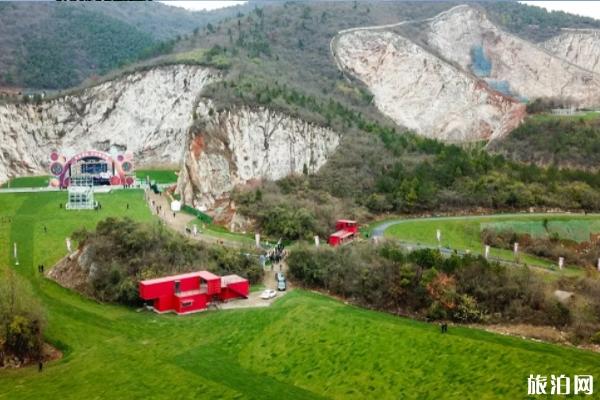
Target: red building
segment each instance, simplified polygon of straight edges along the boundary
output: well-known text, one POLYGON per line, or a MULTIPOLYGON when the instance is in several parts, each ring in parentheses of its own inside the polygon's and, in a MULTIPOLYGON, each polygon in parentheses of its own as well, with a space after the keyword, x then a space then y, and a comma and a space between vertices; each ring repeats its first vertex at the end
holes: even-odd
POLYGON ((328 242, 331 246, 337 246, 345 243, 352 240, 357 236, 358 232, 358 225, 356 221, 348 220, 338 220, 336 223, 336 232, 330 235, 328 242))
POLYGON ((207 271, 196 272, 141 281, 139 285, 140 298, 147 301, 152 300, 155 311, 161 313, 172 311, 178 314, 184 314, 204 310, 211 302, 220 301, 225 301, 236 298, 247 298, 249 293, 249 281, 236 275, 229 275, 221 277, 207 271))

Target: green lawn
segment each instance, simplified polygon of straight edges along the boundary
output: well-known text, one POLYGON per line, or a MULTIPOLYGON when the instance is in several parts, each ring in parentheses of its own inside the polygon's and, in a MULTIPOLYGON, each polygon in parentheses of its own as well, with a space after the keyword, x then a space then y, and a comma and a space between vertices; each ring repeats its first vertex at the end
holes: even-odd
POLYGON ((151 181, 154 181, 160 184, 167 183, 173 183, 177 182, 177 170, 156 170, 151 169, 147 170, 137 170, 135 171, 137 179, 145 180, 148 175, 151 181))
MULTIPOLYGON (((548 218, 548 226, 550 231, 557 232, 563 236, 578 240, 588 236, 590 232, 600 232, 600 215, 556 214, 513 214, 509 215, 460 217, 449 217, 414 219, 403 220, 400 224, 389 227, 385 232, 385 236, 408 242, 437 246, 436 230, 440 228, 442 235, 441 246, 462 250, 469 250, 475 254, 483 254, 483 246, 481 239, 481 230, 486 227, 505 228, 514 228, 521 232, 540 234, 543 229, 543 220, 548 218)), ((554 267, 555 263, 536 257, 521 253, 521 262, 542 267, 554 267)), ((514 257, 512 251, 492 248, 490 253, 493 256, 512 261, 514 257)), ((577 269, 567 268, 565 272, 569 274, 576 273, 577 269)), ((376 224, 368 228, 372 229, 380 224, 376 224)))
POLYGON ((590 241, 590 234, 596 233, 600 233, 600 218, 595 218, 563 219, 549 219, 545 228, 543 219, 513 220, 506 220, 497 222, 481 223, 481 229, 486 228, 498 232, 507 230, 519 233, 528 234, 535 238, 548 238, 556 233, 560 238, 573 240, 577 242, 590 241))
POLYGON ((0 186, 2 188, 17 188, 40 187, 44 187, 48 186, 49 182, 49 176, 35 176, 33 177, 24 177, 14 178, 7 182, 6 182, 0 186))
POLYGON ((526 398, 528 374, 590 374, 600 377, 600 355, 568 348, 491 334, 472 329, 451 327, 448 335, 441 335, 436 326, 349 306, 327 297, 299 290, 290 293, 268 308, 207 312, 184 317, 156 314, 88 300, 37 275, 35 264, 51 265, 65 253, 64 238, 81 225, 90 228, 102 217, 128 215, 137 220, 152 220, 140 191, 117 191, 99 196, 104 208, 100 211, 68 212, 57 207, 64 200, 65 193, 0 194, 0 268, 13 268, 31 283, 36 294, 47 309, 48 321, 47 338, 65 349, 65 358, 46 366, 41 374, 34 368, 0 371, 0 399, 297 399, 326 398, 349 399, 508 399, 526 398), (19 242, 20 266, 13 267, 9 243, 19 242))
POLYGON ((600 118, 600 113, 593 111, 585 112, 580 114, 570 115, 556 115, 549 113, 534 114, 528 118, 530 118, 536 121, 543 122, 548 121, 552 121, 564 119, 568 119, 595 120, 600 118))

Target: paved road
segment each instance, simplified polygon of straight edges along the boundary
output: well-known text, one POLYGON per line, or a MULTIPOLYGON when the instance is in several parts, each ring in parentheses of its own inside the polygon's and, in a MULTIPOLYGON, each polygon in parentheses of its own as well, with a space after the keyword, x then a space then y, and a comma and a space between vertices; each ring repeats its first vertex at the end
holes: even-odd
MULTIPOLYGON (((581 214, 573 213, 514 213, 510 214, 498 214, 471 216, 427 217, 429 218, 415 218, 401 219, 386 221, 372 229, 372 237, 376 240, 383 238, 386 230, 393 226, 404 224, 418 220, 424 221, 467 220, 471 220, 484 219, 494 217, 522 217, 569 216, 581 216, 581 214)), ((408 250, 428 248, 438 248, 442 255, 447 256, 454 254, 462 255, 471 254, 475 254, 468 251, 457 249, 453 249, 445 247, 436 247, 436 246, 401 240, 400 245, 408 250)), ((524 264, 496 257, 489 256, 489 261, 495 261, 505 265, 514 266, 523 266, 524 264)), ((530 267, 549 272, 557 272, 547 268, 535 266, 530 267)), ((587 216, 600 216, 600 214, 587 214, 587 216)))

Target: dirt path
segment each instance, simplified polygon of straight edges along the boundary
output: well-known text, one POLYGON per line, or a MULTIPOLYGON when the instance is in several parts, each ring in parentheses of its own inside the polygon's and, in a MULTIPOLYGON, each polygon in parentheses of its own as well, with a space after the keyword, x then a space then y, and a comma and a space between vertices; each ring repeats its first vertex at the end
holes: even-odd
POLYGON ((152 213, 160 218, 168 227, 189 238, 199 241, 211 244, 215 244, 235 248, 241 248, 245 246, 242 243, 215 236, 202 232, 202 223, 193 216, 183 212, 172 213, 170 206, 170 199, 165 193, 156 194, 150 190, 145 189, 145 198, 152 213), (195 235, 185 229, 196 220, 199 232, 195 235))
MULTIPOLYGON (((145 199, 152 213, 160 218, 169 228, 174 230, 191 239, 211 244, 220 245, 233 248, 242 248, 243 244, 238 242, 219 237, 214 236, 201 232, 202 223, 198 221, 198 233, 195 235, 185 229, 197 219, 194 216, 181 212, 172 213, 170 206, 170 199, 165 193, 156 194, 150 190, 145 190, 145 199)), ((219 309, 229 309, 253 307, 264 307, 268 306, 291 290, 290 281, 286 280, 287 286, 287 290, 282 292, 277 291, 277 296, 269 300, 264 300, 260 298, 261 291, 250 293, 248 299, 228 302, 220 305, 219 309)), ((272 289, 277 290, 277 284, 275 277, 275 272, 283 272, 287 278, 288 266, 284 260, 276 264, 265 267, 262 282, 265 289, 272 289)))

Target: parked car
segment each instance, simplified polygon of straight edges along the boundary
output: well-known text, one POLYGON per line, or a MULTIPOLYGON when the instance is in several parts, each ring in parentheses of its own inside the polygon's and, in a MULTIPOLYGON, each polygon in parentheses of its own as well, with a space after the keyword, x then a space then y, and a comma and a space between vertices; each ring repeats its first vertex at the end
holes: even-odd
POLYGON ((277 296, 277 292, 275 290, 271 289, 267 289, 263 291, 260 296, 261 299, 268 300, 273 298, 277 296))
POLYGON ((285 291, 287 289, 287 285, 285 277, 283 273, 281 272, 277 272, 275 276, 277 283, 277 290, 281 291, 285 291))

